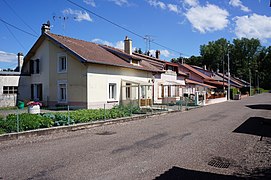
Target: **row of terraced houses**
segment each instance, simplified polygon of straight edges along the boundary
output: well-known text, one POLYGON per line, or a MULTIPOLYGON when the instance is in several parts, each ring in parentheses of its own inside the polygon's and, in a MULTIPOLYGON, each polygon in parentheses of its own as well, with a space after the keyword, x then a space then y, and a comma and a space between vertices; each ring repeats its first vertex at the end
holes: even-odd
MULTIPOLYGON (((201 103, 211 103, 227 100, 224 96, 224 89, 228 87, 226 75, 218 72, 214 73, 203 68, 181 63, 173 63, 160 59, 160 51, 157 50, 154 57, 132 52, 132 40, 126 37, 124 41, 124 50, 108 46, 85 41, 51 33, 49 24, 43 24, 41 29, 42 33, 33 46, 23 59, 23 65, 21 52, 18 56, 20 61, 19 72, 15 74, 4 72, 0 72, 0 92, 1 106, 15 105, 18 100, 27 102, 31 100, 40 101, 46 106, 68 105, 91 109, 105 107, 110 108, 117 104, 128 104, 132 103, 141 106, 151 106, 154 104, 174 103, 185 96, 195 96, 201 95, 201 103), (10 87, 13 87, 13 91, 8 91, 10 87), (220 92, 219 96, 216 94, 220 92)), ((240 88, 248 85, 248 83, 236 78, 231 77, 230 86, 240 88)))

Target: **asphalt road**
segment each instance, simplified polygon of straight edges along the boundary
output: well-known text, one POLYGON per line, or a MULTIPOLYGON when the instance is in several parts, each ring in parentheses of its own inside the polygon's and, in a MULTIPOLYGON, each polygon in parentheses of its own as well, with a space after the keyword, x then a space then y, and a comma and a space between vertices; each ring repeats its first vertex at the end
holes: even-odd
POLYGON ((227 102, 191 110, 187 112, 174 113, 135 121, 98 127, 72 132, 1 142, 0 147, 0 179, 98 179, 102 180, 111 179, 206 179, 271 179, 271 93, 253 96, 239 101, 227 102))

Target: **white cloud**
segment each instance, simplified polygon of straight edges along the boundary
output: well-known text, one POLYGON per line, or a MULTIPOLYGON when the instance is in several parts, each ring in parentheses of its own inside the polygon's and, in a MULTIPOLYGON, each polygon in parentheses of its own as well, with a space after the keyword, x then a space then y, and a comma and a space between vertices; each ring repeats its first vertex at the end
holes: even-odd
POLYGON ((171 11, 177 13, 181 12, 180 11, 177 6, 178 5, 171 4, 167 4, 167 6, 170 12, 171 11))
POLYGON ((147 2, 152 6, 161 8, 162 9, 166 9, 167 5, 166 7, 166 4, 161 1, 155 0, 148 0, 147 2))
POLYGON ((128 0, 108 0, 114 2, 116 5, 121 6, 126 5, 127 7, 130 3, 129 4, 128 0))
POLYGON ((244 6, 240 0, 230 0, 229 3, 231 6, 235 7, 239 7, 242 11, 246 12, 250 12, 251 11, 248 7, 244 6))
POLYGON ((166 9, 170 11, 174 12, 178 14, 180 11, 180 10, 177 5, 173 4, 167 4, 161 1, 155 0, 147 0, 147 1, 149 4, 151 6, 162 9, 162 10, 166 10, 166 9))
POLYGON ((199 4, 198 0, 184 0, 184 3, 189 6, 194 7, 199 5, 199 4))
POLYGON ((61 12, 66 15, 70 15, 74 16, 74 20, 80 22, 84 20, 86 21, 90 21, 91 22, 92 20, 89 15, 86 11, 83 12, 79 10, 73 10, 70 8, 66 9, 61 12))
POLYGON ((13 53, 3 52, 5 51, 0 51, 0 62, 11 63, 17 62, 17 55, 13 53))
POLYGON ((124 50, 124 42, 122 41, 118 41, 115 43, 114 43, 107 41, 97 38, 95 39, 93 39, 92 42, 99 44, 101 44, 113 47, 124 50))
POLYGON ((83 2, 87 4, 93 6, 91 7, 96 7, 96 4, 94 0, 84 0, 83 2))
POLYGON ((228 25, 229 21, 228 18, 229 14, 227 10, 222 9, 219 7, 215 5, 211 4, 207 4, 206 6, 196 6, 189 9, 185 14, 185 15, 192 25, 194 29, 195 29, 202 33, 211 32, 224 29, 228 25))
POLYGON ((238 16, 233 19, 235 21, 236 25, 235 29, 235 33, 238 38, 244 37, 249 38, 257 38, 263 41, 266 41, 266 39, 271 38, 271 17, 270 17, 263 15, 253 14, 249 16, 244 16, 238 17, 238 16))

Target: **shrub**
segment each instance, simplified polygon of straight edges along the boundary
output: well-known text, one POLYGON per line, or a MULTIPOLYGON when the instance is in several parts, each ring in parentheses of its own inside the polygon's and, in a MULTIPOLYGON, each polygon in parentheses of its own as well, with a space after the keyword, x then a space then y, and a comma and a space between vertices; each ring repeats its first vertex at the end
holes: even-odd
MULTIPOLYGON (((52 119, 45 117, 44 117, 40 115, 24 113, 19 115, 19 131, 32 130, 32 129, 45 128, 51 127, 53 124, 53 123, 52 119)), ((15 114, 9 114, 6 118, 5 120, 0 121, 0 128, 4 130, 4 131, 8 133, 17 131, 17 115, 15 114)))

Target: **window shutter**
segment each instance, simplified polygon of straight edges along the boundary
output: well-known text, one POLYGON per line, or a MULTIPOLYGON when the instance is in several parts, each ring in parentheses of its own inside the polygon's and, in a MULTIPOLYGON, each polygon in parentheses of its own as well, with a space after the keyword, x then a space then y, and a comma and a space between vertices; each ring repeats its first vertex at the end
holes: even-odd
POLYGON ((34 100, 34 84, 31 84, 31 100, 34 100))
POLYGON ((34 74, 34 61, 32 60, 30 60, 30 74, 34 74))
POLYGON ((44 100, 42 98, 42 84, 39 84, 38 87, 38 97, 39 101, 40 101, 44 100))
POLYGON ((38 58, 36 61, 36 72, 38 75, 40 70, 39 63, 40 65, 40 60, 38 58))

